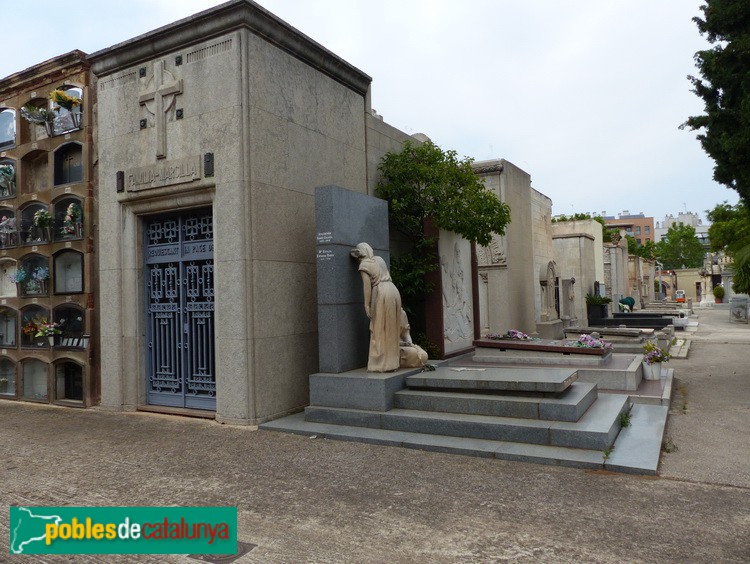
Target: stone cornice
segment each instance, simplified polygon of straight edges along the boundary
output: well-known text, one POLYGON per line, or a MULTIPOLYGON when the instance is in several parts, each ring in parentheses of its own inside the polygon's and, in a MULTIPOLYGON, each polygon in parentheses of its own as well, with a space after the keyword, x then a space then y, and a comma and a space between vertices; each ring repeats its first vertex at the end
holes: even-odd
POLYGON ((580 232, 575 233, 571 233, 553 234, 552 239, 578 238, 583 238, 588 239, 594 241, 595 237, 588 233, 580 232))
POLYGON ((95 75, 104 76, 155 58, 239 29, 246 29, 364 96, 369 88, 372 78, 334 54, 261 6, 250 0, 233 0, 215 7, 92 54, 89 58, 95 75))
POLYGON ((155 58, 239 29, 247 29, 360 94, 365 96, 373 79, 251 0, 233 0, 92 54, 89 58, 95 75, 104 76, 155 58))
POLYGON ((484 174, 499 173, 503 171, 503 166, 501 163, 491 164, 477 163, 479 164, 472 164, 473 171, 477 174, 484 174))
POLYGON ((85 52, 75 50, 58 56, 8 76, 0 81, 0 100, 23 90, 33 89, 38 84, 64 79, 68 75, 75 71, 77 66, 81 70, 87 69, 89 64, 85 52))

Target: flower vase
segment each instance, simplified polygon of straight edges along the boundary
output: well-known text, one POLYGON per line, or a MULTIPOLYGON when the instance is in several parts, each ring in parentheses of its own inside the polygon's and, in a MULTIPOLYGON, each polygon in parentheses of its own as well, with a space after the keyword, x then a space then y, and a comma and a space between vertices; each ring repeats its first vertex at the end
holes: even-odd
POLYGON ((44 124, 45 130, 48 137, 50 138, 54 136, 54 126, 53 122, 49 121, 45 121, 44 124))
POLYGON ((0 394, 7 394, 8 382, 7 382, 3 381, 5 382, 0 382, 0 394))
POLYGON ((54 346, 54 342, 55 338, 53 335, 49 335, 51 336, 48 336, 48 340, 50 347, 52 347, 54 346))
POLYGON ((22 284, 20 283, 16 283, 17 293, 17 297, 19 297, 23 295, 23 291, 22 284))
POLYGON ((660 379, 661 375, 662 363, 658 362, 659 363, 655 362, 650 365, 650 378, 647 379, 657 381, 660 379))
POLYGON ((75 225, 75 234, 76 238, 82 238, 83 236, 83 227, 81 222, 76 222, 75 225))
POLYGON ((80 129, 81 125, 82 117, 82 113, 80 112, 73 111, 71 110, 69 114, 71 118, 73 125, 74 129, 80 129))
POLYGON ((52 242, 52 231, 51 227, 44 227, 43 230, 43 236, 45 241, 48 242, 52 242))
POLYGON ((39 283, 39 293, 42 295, 46 295, 48 292, 48 281, 46 280, 40 280, 39 283))

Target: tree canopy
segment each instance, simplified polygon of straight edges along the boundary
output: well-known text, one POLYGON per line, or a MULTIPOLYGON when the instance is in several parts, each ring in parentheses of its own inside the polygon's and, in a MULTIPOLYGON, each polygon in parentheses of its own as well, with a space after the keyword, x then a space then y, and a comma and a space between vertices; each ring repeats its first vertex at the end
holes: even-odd
POLYGON ((701 77, 687 76, 693 85, 693 92, 704 100, 705 114, 688 118, 683 127, 701 131, 697 136, 706 152, 715 162, 714 180, 736 190, 746 203, 750 202, 750 0, 706 0, 706 4, 701 7, 703 18, 693 18, 700 32, 714 46, 710 49, 699 51, 694 56, 701 77))
POLYGON ((647 241, 643 244, 639 244, 635 238, 631 236, 626 236, 628 247, 628 254, 641 257, 650 260, 654 260, 656 257, 656 245, 651 241, 647 241))
POLYGON ((681 223, 675 223, 669 227, 667 232, 655 246, 657 259, 668 269, 695 268, 702 266, 705 253, 703 246, 697 238, 695 228, 681 223))
POLYGON ((410 315, 417 303, 430 289, 424 277, 438 267, 438 259, 434 252, 434 240, 425 236, 424 227, 428 218, 439 228, 457 233, 469 240, 485 246, 490 244, 493 234, 503 235, 510 220, 510 208, 485 187, 483 180, 472 170, 472 158, 459 159, 455 150, 446 151, 429 141, 419 144, 407 141, 400 152, 390 152, 383 157, 379 166, 380 177, 376 189, 376 195, 389 201, 389 215, 393 226, 408 238, 411 249, 391 257, 391 274, 402 295, 404 307, 410 315))
POLYGON ((715 251, 722 251, 733 258, 734 264, 733 288, 736 293, 750 293, 750 209, 742 202, 734 206, 724 203, 716 206, 713 210, 707 211, 707 217, 712 223, 708 232, 711 243, 711 249, 715 251))
POLYGON ((417 145, 407 140, 400 152, 385 154, 379 166, 380 177, 375 194, 388 201, 390 216, 396 227, 408 235, 418 237, 422 236, 425 218, 431 218, 439 228, 457 233, 469 240, 486 246, 490 243, 493 233, 503 235, 510 220, 510 208, 486 188, 481 178, 472 170, 470 158, 459 159, 456 152, 452 150, 445 151, 429 141, 417 145))

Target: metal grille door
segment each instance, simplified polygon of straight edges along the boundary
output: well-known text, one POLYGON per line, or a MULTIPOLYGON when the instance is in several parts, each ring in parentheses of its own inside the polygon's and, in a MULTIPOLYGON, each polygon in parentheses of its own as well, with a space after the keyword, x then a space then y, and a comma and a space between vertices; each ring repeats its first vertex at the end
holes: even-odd
POLYGON ((147 367, 147 399, 149 404, 215 410, 216 389, 214 351, 214 308, 212 216, 209 209, 178 215, 160 216, 147 219, 145 223, 145 269, 147 367))

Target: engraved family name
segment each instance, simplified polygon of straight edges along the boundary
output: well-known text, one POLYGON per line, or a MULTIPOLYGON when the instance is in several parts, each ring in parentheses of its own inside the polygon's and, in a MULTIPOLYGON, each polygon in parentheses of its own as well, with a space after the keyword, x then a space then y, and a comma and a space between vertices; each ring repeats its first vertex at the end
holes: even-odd
POLYGON ((132 192, 190 182, 201 178, 201 160, 198 155, 177 161, 162 161, 153 166, 143 167, 126 171, 125 179, 128 192, 132 192))

